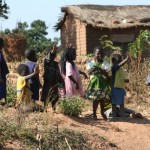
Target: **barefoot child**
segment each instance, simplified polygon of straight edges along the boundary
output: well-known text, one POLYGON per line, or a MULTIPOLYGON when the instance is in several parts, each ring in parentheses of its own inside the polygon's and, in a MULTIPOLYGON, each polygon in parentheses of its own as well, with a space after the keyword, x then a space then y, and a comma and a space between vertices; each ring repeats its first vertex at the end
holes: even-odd
POLYGON ((83 74, 85 78, 87 77, 85 73, 81 71, 79 71, 77 67, 74 62, 74 61, 76 58, 76 52, 75 48, 70 47, 66 49, 63 54, 61 60, 61 72, 65 77, 65 83, 66 97, 79 96, 83 97, 84 96, 84 92, 80 76, 80 74, 83 74))
MULTIPOLYGON (((38 67, 36 55, 34 50, 30 49, 27 49, 25 52, 25 57, 29 60, 25 63, 29 68, 29 74, 32 74, 34 71, 34 69, 37 65, 38 67)), ((34 77, 29 80, 29 81, 31 85, 30 85, 32 93, 33 93, 32 96, 32 98, 34 101, 39 100, 39 90, 41 87, 42 86, 39 79, 39 74, 34 75, 36 76, 32 76, 34 77)))
POLYGON ((124 117, 124 105, 125 89, 125 82, 128 82, 127 78, 126 80, 125 77, 124 72, 121 67, 127 62, 128 58, 128 57, 127 55, 126 59, 122 60, 122 56, 119 54, 113 54, 112 57, 112 69, 111 67, 112 73, 112 93, 111 97, 112 103, 112 116, 114 120, 116 117, 116 115, 117 107, 115 106, 120 105, 120 111, 121 117, 124 117))
POLYGON ((58 62, 55 61, 56 56, 57 52, 56 49, 56 45, 55 45, 51 47, 50 51, 46 57, 45 56, 44 63, 44 74, 43 76, 44 82, 42 90, 41 101, 45 102, 44 103, 45 110, 47 111, 47 106, 49 102, 51 102, 52 108, 52 109, 55 113, 56 105, 57 101, 59 100, 58 85, 58 84, 63 82, 59 69, 58 62))
POLYGON ((87 98, 92 99, 93 101, 93 119, 97 119, 97 117, 96 113, 99 103, 100 103, 101 110, 101 114, 104 120, 105 118, 106 120, 106 115, 104 113, 104 105, 106 98, 109 99, 110 91, 108 79, 108 74, 106 70, 110 71, 110 64, 105 61, 104 60, 103 50, 99 47, 95 47, 94 50, 94 61, 90 61, 87 65, 87 69, 90 76, 90 82, 87 91, 87 95, 86 93, 87 98), (105 63, 105 67, 104 65, 105 63))
POLYGON ((17 80, 17 99, 15 107, 19 110, 21 110, 21 112, 24 112, 33 111, 33 106, 34 104, 32 98, 32 93, 30 89, 30 86, 29 79, 33 78, 33 77, 39 73, 39 71, 38 67, 35 67, 34 72, 31 74, 29 74, 29 70, 28 66, 24 64, 21 64, 19 65, 17 70, 19 75, 20 75, 17 80))

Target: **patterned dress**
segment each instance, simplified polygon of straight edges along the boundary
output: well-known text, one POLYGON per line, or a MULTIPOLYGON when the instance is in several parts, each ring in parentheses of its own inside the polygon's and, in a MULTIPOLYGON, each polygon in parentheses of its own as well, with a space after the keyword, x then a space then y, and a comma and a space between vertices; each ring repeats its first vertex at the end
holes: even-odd
POLYGON ((97 61, 93 61, 89 64, 88 62, 87 69, 88 71, 91 76, 90 79, 89 85, 87 90, 86 97, 91 100, 101 100, 99 99, 104 98, 109 99, 110 93, 110 89, 109 80, 103 75, 99 73, 101 72, 97 71, 94 71, 94 68, 98 67, 103 68, 103 63, 95 62, 97 61))

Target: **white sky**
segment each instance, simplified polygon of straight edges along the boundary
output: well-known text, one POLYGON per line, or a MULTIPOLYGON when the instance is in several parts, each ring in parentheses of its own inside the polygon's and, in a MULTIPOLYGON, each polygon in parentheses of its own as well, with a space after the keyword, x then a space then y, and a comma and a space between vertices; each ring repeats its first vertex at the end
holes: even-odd
POLYGON ((60 35, 59 32, 55 32, 53 28, 53 27, 56 23, 61 13, 61 7, 63 6, 77 4, 89 4, 108 5, 150 5, 150 0, 5 0, 8 5, 10 8, 9 19, 5 20, 6 19, 0 19, 0 30, 5 30, 3 29, 8 28, 12 29, 16 27, 16 23, 19 21, 24 22, 26 21, 29 25, 32 21, 39 19, 45 21, 45 22, 48 27, 48 38, 54 39, 52 38, 57 37, 61 36, 60 35))

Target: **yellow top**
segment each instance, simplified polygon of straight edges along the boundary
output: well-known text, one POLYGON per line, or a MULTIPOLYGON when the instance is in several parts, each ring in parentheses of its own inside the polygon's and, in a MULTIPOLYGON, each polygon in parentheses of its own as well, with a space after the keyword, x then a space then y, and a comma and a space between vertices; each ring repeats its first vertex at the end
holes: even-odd
POLYGON ((122 69, 118 69, 120 70, 117 70, 115 76, 115 80, 114 87, 117 88, 123 88, 124 90, 125 86, 125 75, 123 70, 122 69))
POLYGON ((17 80, 17 96, 16 107, 22 103, 20 102, 26 101, 24 102, 28 103, 32 102, 32 93, 30 89, 30 83, 25 80, 25 77, 21 76, 19 76, 17 80))

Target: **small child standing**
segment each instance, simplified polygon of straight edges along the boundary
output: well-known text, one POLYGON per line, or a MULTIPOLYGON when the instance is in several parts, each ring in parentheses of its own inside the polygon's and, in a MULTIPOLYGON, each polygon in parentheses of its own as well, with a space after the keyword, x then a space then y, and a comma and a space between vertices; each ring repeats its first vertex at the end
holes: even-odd
MULTIPOLYGON (((31 49, 27 49, 25 52, 25 57, 29 60, 25 63, 29 68, 29 74, 32 74, 34 72, 34 68, 40 66, 37 64, 37 60, 35 51, 31 49)), ((39 79, 39 74, 37 74, 34 76, 29 81, 31 85, 30 86, 30 87, 33 94, 32 93, 32 98, 34 101, 39 100, 39 90, 41 87, 42 86, 39 79)))
POLYGON ((50 101, 52 106, 53 112, 55 112, 56 106, 56 104, 59 99, 58 84, 62 83, 63 82, 59 69, 58 62, 55 61, 56 56, 57 52, 56 49, 56 45, 53 45, 50 50, 50 51, 44 59, 44 72, 43 76, 44 82, 42 90, 41 101, 45 102, 44 103, 45 110, 47 111, 47 106, 50 101))
POLYGON ((117 107, 115 106, 120 105, 120 111, 121 117, 124 117, 124 105, 125 89, 125 83, 128 83, 129 82, 128 79, 125 79, 125 75, 124 72, 121 67, 126 63, 129 57, 127 55, 126 59, 122 60, 122 56, 121 55, 116 53, 112 55, 112 66, 111 71, 112 69, 112 93, 111 97, 112 103, 112 115, 113 119, 116 119, 116 115, 117 107))
POLYGON ((6 76, 9 72, 9 70, 3 55, 2 52, 2 48, 4 48, 4 42, 2 38, 0 38, 0 104, 5 104, 6 102, 6 76), (5 101, 2 101, 2 99, 5 99, 5 101))
POLYGON ((22 112, 33 111, 33 107, 32 92, 31 93, 29 79, 33 78, 33 77, 39 73, 39 69, 38 66, 36 66, 33 73, 31 74, 29 74, 29 70, 28 66, 24 64, 20 64, 17 69, 19 75, 20 75, 17 80, 17 99, 15 107, 22 112))
POLYGON ((111 68, 108 62, 104 60, 104 56, 103 51, 100 47, 95 47, 94 50, 94 60, 89 62, 87 65, 87 69, 90 76, 90 80, 86 95, 89 100, 90 98, 93 102, 93 119, 97 120, 97 116, 96 112, 99 104, 100 103, 101 110, 101 114, 103 118, 103 119, 107 119, 105 113, 104 115, 104 111, 105 103, 106 99, 110 99, 110 92, 109 79, 108 72, 106 71, 110 71, 111 68))
POLYGON ((78 69, 75 64, 74 61, 76 58, 76 49, 71 47, 70 47, 66 49, 63 54, 61 60, 61 71, 62 75, 64 75, 65 79, 64 77, 65 85, 66 97, 79 96, 84 97, 84 92, 80 76, 80 74, 83 74, 85 78, 87 78, 86 74, 83 72, 79 70, 78 69))

